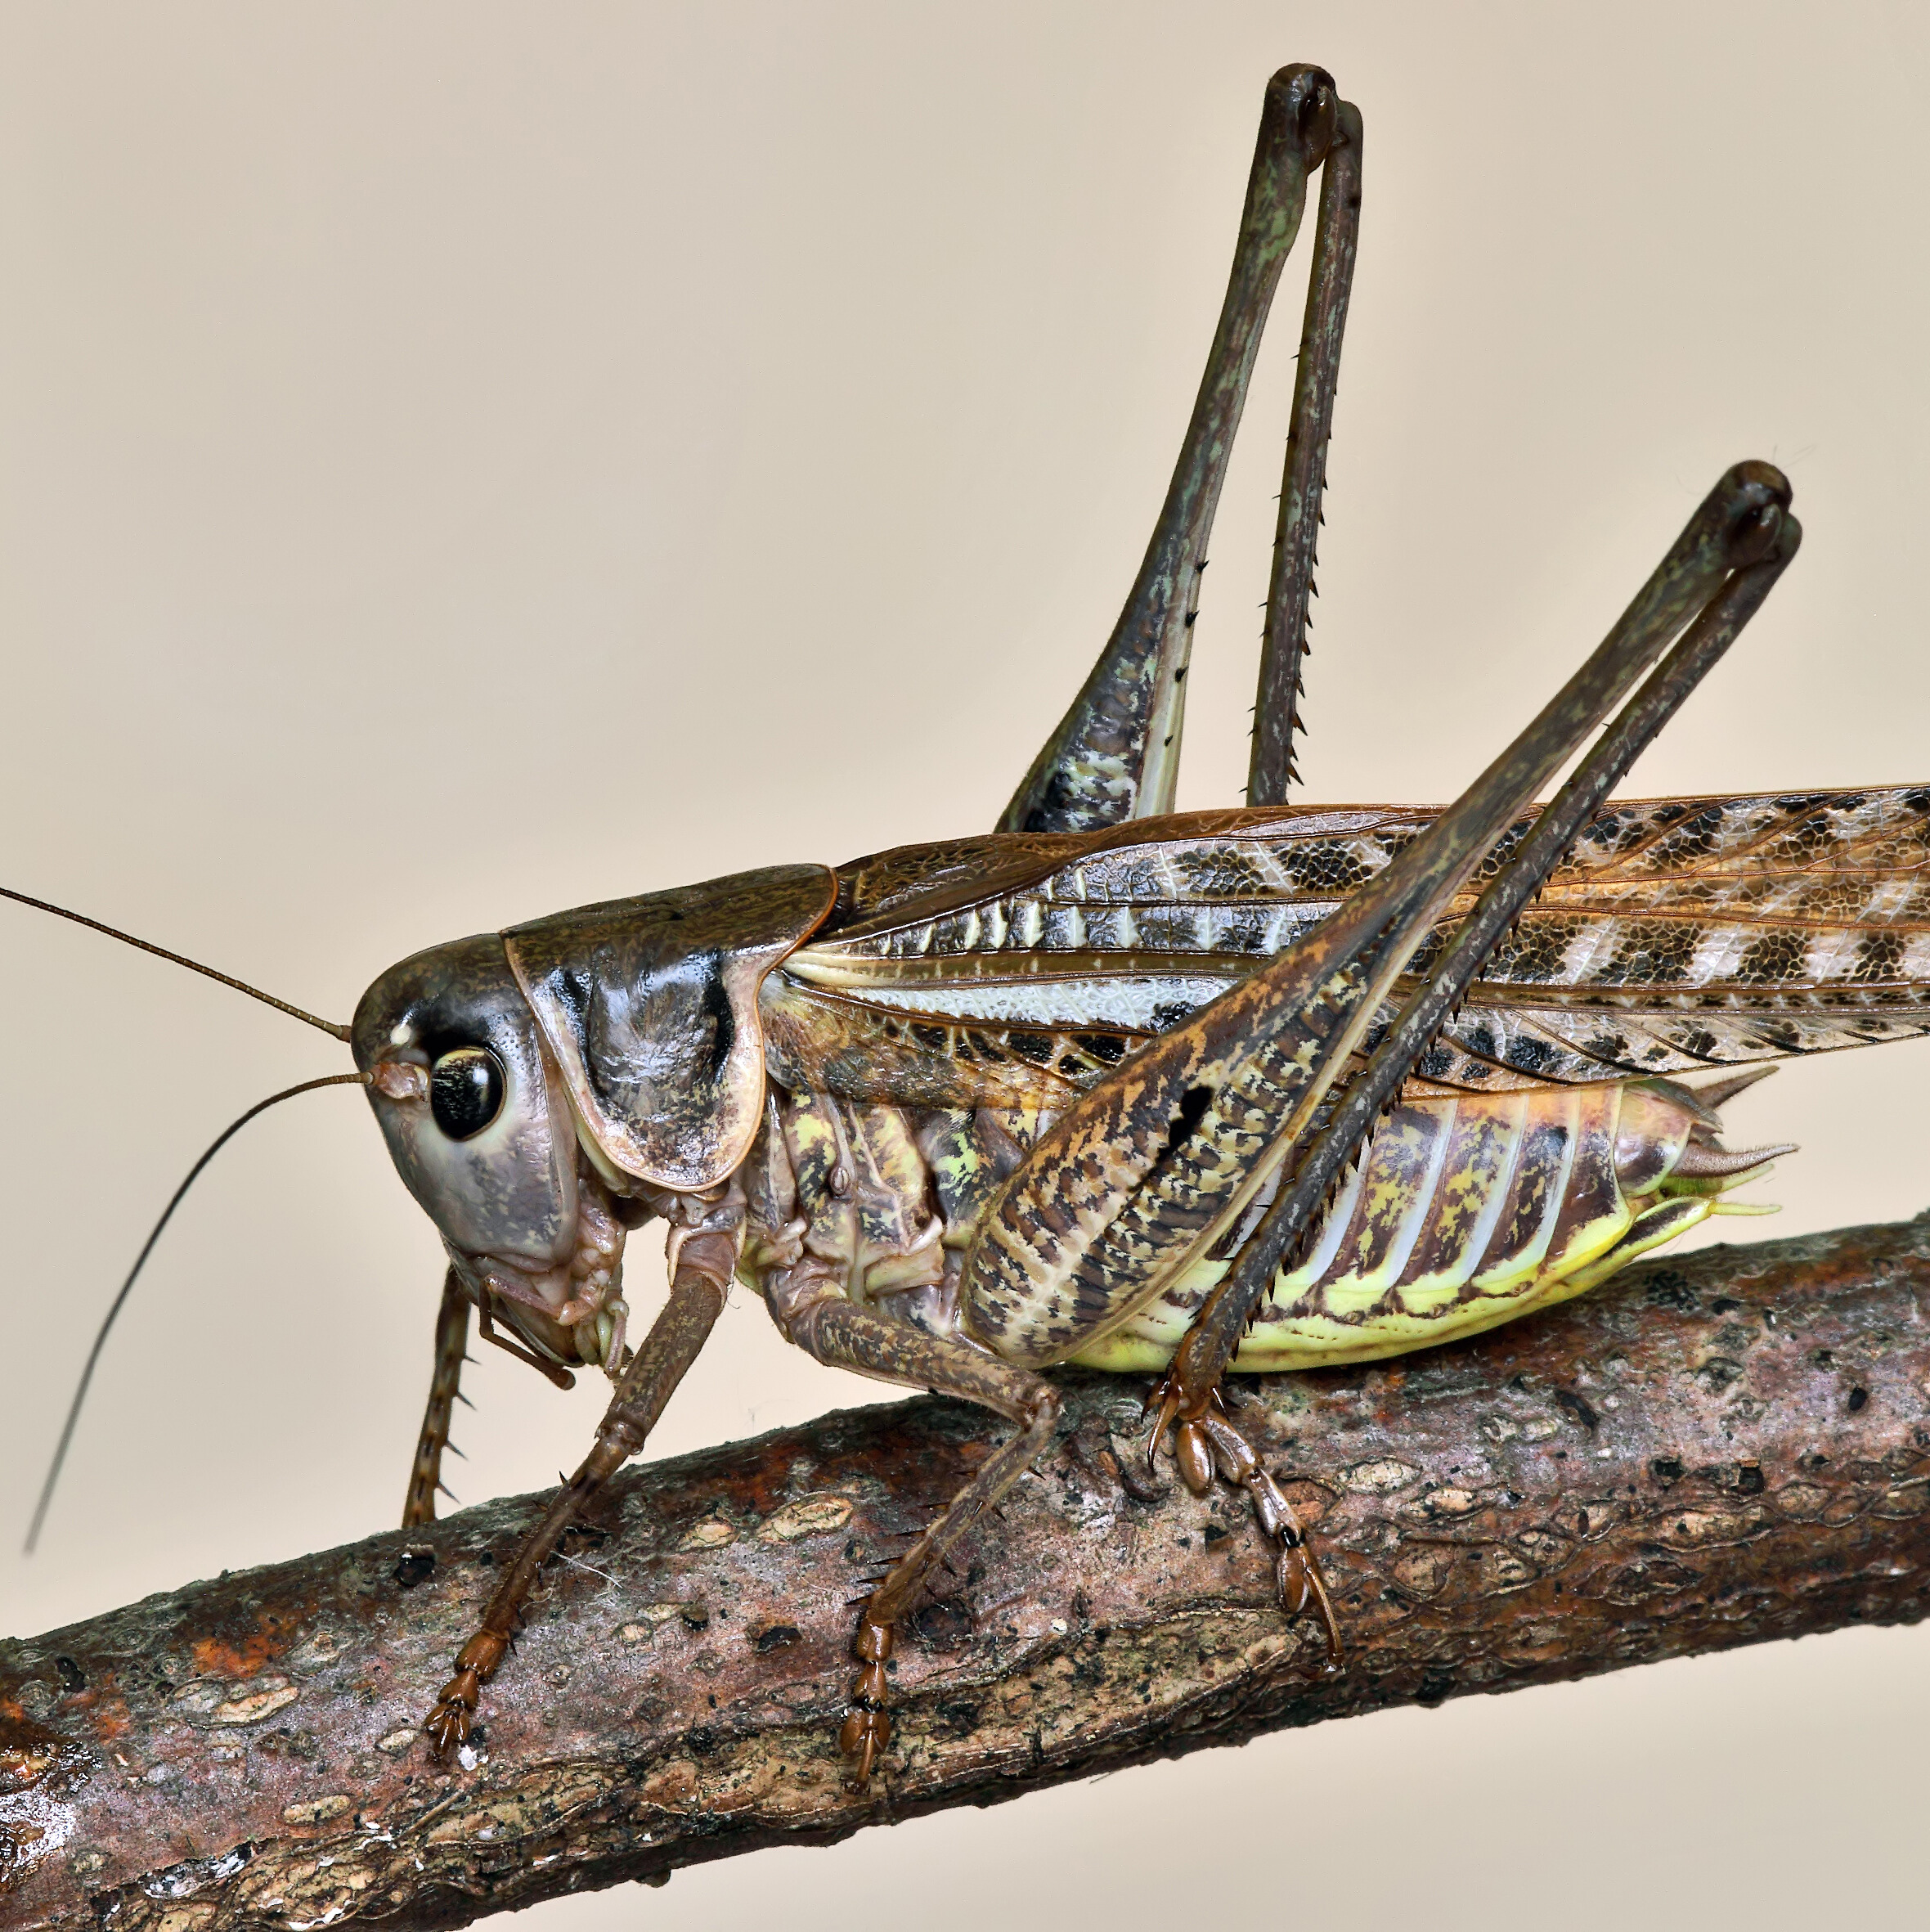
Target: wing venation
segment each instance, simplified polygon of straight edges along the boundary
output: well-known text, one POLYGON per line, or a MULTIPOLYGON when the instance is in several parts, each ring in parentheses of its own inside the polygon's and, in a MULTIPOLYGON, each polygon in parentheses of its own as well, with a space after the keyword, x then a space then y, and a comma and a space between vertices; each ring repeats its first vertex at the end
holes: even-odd
MULTIPOLYGON (((1930 1031, 1930 785, 1609 802, 1488 965, 1420 1071, 1430 1083, 1476 1088, 1660 1073, 1841 1049, 1930 1031)), ((1055 1049, 1045 1078, 1012 1067, 1004 1035, 1133 1040, 1160 1033, 1317 925, 1432 822, 1429 809, 1374 807, 1218 812, 1139 821, 1088 837, 990 837, 891 853, 842 869, 837 913, 783 968, 798 993, 828 1000, 868 1036, 865 1078, 891 1084, 882 1021, 958 1030, 967 1064, 1008 1063, 987 1088, 1069 1090, 1102 1069, 1088 1054, 1055 1049)), ((1532 821, 1523 820, 1483 869, 1489 877, 1532 821)))

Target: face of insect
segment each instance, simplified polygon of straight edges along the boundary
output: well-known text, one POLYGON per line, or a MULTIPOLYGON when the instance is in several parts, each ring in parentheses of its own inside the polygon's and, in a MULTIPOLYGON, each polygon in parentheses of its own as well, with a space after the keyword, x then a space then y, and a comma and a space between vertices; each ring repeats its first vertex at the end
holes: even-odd
POLYGON ((525 1278, 550 1275, 568 1264, 577 1229, 575 1134, 569 1101, 497 936, 482 935, 433 948, 391 967, 363 995, 351 1027, 357 1067, 373 1076, 370 1098, 402 1178, 460 1261, 478 1275, 493 1261, 525 1278))

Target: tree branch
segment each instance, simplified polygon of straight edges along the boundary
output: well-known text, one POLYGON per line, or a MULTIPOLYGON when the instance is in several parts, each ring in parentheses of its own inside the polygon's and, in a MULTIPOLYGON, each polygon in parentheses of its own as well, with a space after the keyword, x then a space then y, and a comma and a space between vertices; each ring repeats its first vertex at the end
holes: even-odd
POLYGON ((835 1840, 861 1826, 1389 1705, 1519 1687, 1755 1641, 1922 1615, 1930 1543, 1930 1220, 1665 1260, 1554 1313, 1391 1365, 1249 1382, 1244 1419, 1309 1518, 1351 1647, 1347 1673, 1318 1680, 1319 1634, 1271 1606, 1268 1557, 1239 1497, 1147 1483, 1136 1463, 1138 1385, 1093 1376, 1070 1380, 1066 1435, 900 1646, 893 1746, 870 1795, 850 1795, 835 1746, 860 1582, 958 1486, 997 1431, 981 1414, 930 1399, 863 1411, 626 1474, 599 1521, 550 1571, 515 1654, 487 1692, 474 1764, 438 1767, 415 1732, 535 1499, 473 1507, 438 1526, 187 1588, 37 1639, 0 1643, 0 1923, 187 1932, 380 1917, 388 1926, 440 1926, 778 1842, 835 1840))

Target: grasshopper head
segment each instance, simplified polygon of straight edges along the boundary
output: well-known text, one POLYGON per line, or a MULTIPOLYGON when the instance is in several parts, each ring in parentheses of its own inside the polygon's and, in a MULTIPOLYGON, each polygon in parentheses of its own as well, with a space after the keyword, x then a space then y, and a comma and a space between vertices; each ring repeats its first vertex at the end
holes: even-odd
POLYGON ((569 1261, 577 1229, 575 1132, 568 1097, 496 935, 482 935, 438 946, 406 959, 380 976, 361 997, 350 1029, 357 1067, 370 1077, 370 1098, 400 1175, 466 1273, 481 1276, 491 1261, 523 1278, 550 1275, 569 1261))

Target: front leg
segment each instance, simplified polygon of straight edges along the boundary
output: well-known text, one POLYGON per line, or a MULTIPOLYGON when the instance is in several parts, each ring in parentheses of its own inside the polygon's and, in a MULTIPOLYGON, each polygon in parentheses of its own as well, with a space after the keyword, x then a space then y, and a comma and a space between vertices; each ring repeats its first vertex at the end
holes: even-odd
POLYGON ((472 1728, 482 1685, 494 1674, 507 1652, 538 1570, 583 1508, 631 1456, 637 1453, 721 1314, 742 1239, 742 1197, 735 1190, 708 1218, 716 1224, 671 1234, 671 1285, 666 1305, 619 1380, 588 1457, 557 1494, 523 1543, 484 1611, 479 1626, 457 1655, 455 1675, 442 1689, 424 1728, 438 1756, 465 1741, 472 1728))
POLYGON ((402 1517, 405 1529, 435 1521, 435 1494, 452 1494, 441 1480, 442 1455, 454 1448, 448 1440, 455 1402, 462 1399, 460 1385, 469 1337, 470 1301, 454 1268, 447 1272, 437 1323, 432 1384, 411 1471, 402 1517))
POLYGON ((773 1300, 783 1332, 819 1361, 891 1382, 982 1404, 1018 1424, 1016 1434, 982 1463, 975 1476, 873 1589, 864 1606, 853 1650, 861 1666, 840 1737, 841 1749, 855 1761, 853 1786, 863 1790, 891 1734, 886 1667, 894 1648, 895 1629, 929 1576, 980 1518, 1011 1489, 1052 1438, 1062 1406, 1057 1391, 1039 1377, 1004 1364, 967 1343, 931 1336, 827 1292, 786 1310, 781 1288, 773 1300))

